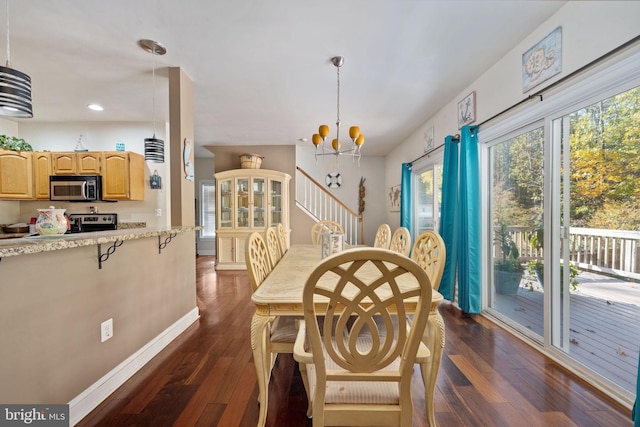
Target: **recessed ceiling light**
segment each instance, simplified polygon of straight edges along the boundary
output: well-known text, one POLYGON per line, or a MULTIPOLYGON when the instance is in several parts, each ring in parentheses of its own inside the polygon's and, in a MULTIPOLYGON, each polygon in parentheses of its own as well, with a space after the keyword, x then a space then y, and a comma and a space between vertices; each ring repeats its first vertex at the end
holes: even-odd
POLYGON ((89 103, 88 108, 95 111, 103 111, 104 109, 103 107, 97 104, 90 104, 89 103))

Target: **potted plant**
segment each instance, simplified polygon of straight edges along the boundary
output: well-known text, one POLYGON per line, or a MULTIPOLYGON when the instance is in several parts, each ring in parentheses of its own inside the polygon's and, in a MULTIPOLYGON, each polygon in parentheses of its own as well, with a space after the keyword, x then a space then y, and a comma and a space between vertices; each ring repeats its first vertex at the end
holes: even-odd
MULTIPOLYGON (((527 264, 527 269, 531 275, 535 276, 541 288, 544 287, 543 275, 544 269, 544 263, 543 259, 532 259, 527 264)), ((529 239, 530 243, 535 249, 539 250, 543 248, 543 230, 542 226, 537 226, 529 239)), ((576 265, 570 262, 569 263, 569 276, 571 289, 575 291, 578 287, 579 283, 576 277, 580 272, 576 265)), ((563 276, 563 263, 560 266, 560 279, 562 284, 563 276)))
POLYGON ((33 151, 32 147, 23 139, 11 136, 5 135, 0 135, 0 149, 8 150, 13 151, 33 151))
POLYGON ((500 294, 511 295, 517 294, 520 283, 524 273, 524 269, 519 259, 519 251, 516 244, 512 239, 510 233, 507 229, 506 224, 502 223, 495 233, 494 241, 501 250, 501 257, 494 261, 494 283, 496 292, 500 294))

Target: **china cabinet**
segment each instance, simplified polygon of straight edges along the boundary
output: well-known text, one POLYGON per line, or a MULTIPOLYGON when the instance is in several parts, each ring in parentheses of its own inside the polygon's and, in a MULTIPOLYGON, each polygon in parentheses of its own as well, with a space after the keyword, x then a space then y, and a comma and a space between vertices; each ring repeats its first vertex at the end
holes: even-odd
POLYGON ((269 227, 282 223, 287 233, 289 232, 289 185, 290 175, 277 171, 257 169, 238 169, 221 172, 214 175, 216 182, 216 243, 217 269, 224 270, 237 270, 246 269, 244 254, 245 241, 248 235, 255 231, 262 233, 269 227))

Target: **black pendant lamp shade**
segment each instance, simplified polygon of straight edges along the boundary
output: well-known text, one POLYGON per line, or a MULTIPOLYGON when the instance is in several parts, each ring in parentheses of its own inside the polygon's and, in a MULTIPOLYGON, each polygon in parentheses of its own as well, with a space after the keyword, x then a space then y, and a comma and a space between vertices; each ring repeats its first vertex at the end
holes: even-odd
POLYGON ((29 76, 17 70, 8 67, 0 66, 0 115, 21 118, 33 118, 31 94, 31 80, 29 76))
POLYGON ((164 141, 155 137, 155 134, 153 138, 145 138, 144 142, 145 152, 145 161, 148 161, 158 163, 164 163, 164 141))

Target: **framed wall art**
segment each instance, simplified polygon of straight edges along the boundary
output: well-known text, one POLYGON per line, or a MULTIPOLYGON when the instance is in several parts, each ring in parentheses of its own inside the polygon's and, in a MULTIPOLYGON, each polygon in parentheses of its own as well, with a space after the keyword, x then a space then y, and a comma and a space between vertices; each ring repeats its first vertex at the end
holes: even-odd
POLYGON ((424 133, 424 138, 425 142, 424 149, 424 153, 426 153, 430 151, 434 148, 434 141, 435 143, 434 134, 434 126, 430 126, 424 133))
POLYGON ((476 94, 474 90, 462 100, 458 104, 458 121, 459 129, 463 126, 471 124, 476 121, 476 94))
POLYGON ((528 50, 522 56, 522 67, 523 93, 527 91, 555 75, 561 72, 562 64, 562 27, 558 27, 543 39, 528 50))
POLYGON ((396 185, 389 188, 388 194, 389 202, 389 208, 390 212, 400 212, 400 201, 401 185, 396 185))

